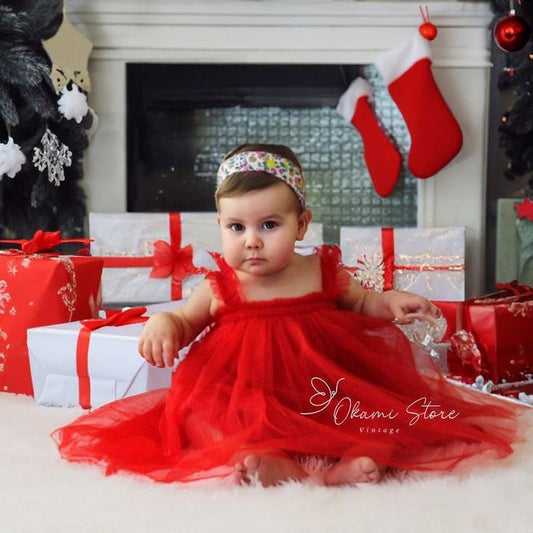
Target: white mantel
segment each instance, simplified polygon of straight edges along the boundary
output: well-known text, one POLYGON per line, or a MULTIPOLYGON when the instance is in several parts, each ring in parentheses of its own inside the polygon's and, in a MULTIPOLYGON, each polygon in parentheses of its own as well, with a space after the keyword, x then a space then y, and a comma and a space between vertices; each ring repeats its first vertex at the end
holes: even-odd
MULTIPOLYGON (((67 5, 70 20, 95 44, 89 67, 92 84, 89 102, 100 118, 99 129, 91 141, 86 161, 85 179, 89 210, 118 213, 126 210, 126 133, 125 66, 127 62, 234 63, 273 63, 362 64, 371 63, 377 54, 410 37, 422 21, 417 2, 374 2, 335 0, 210 0, 195 1, 165 0, 70 0, 67 5)), ((439 35, 433 43, 434 75, 444 96, 460 124, 464 135, 464 146, 458 157, 435 177, 419 181, 418 224, 425 227, 440 226, 465 226, 467 230, 467 290, 470 296, 483 292, 486 144, 488 121, 489 49, 490 37, 488 29, 492 16, 486 3, 449 1, 427 3, 432 22, 439 27, 439 35)))

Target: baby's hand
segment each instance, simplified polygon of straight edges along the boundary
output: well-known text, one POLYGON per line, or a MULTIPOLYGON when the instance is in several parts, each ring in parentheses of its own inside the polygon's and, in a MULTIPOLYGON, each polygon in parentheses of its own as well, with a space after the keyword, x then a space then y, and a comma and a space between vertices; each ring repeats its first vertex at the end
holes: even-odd
POLYGON ((400 324, 407 324, 416 319, 431 322, 433 322, 441 316, 441 310, 424 297, 409 293, 398 291, 390 291, 389 296, 389 307, 393 317, 393 322, 400 324))
POLYGON ((174 313, 168 312, 160 312, 153 315, 146 323, 139 339, 138 350, 142 357, 150 364, 161 368, 166 366, 171 367, 181 347, 182 337, 182 329, 178 318, 174 313))

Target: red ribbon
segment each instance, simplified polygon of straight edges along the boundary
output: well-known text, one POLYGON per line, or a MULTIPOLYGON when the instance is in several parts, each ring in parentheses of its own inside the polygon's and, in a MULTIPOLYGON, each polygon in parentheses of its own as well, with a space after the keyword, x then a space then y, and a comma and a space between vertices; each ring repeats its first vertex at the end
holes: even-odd
POLYGON ((145 322, 149 317, 143 316, 146 311, 146 307, 136 307, 121 311, 106 311, 106 318, 90 320, 85 320, 81 322, 82 327, 79 331, 76 350, 76 368, 79 386, 79 403, 82 408, 87 409, 91 409, 91 392, 88 362, 88 358, 90 339, 92 331, 107 326, 113 326, 117 327, 132 324, 145 322))
POLYGON ((53 249, 61 244, 68 243, 79 243, 88 245, 93 239, 80 238, 72 239, 62 239, 60 231, 49 232, 40 230, 37 230, 32 239, 16 239, 0 240, 0 242, 17 244, 21 245, 22 253, 30 254, 53 249))
POLYGON ((193 262, 193 249, 190 244, 181 249, 181 221, 179 213, 169 213, 169 223, 170 243, 163 240, 154 241, 154 255, 139 257, 104 257, 104 268, 152 267, 150 278, 165 278, 171 276, 171 300, 182 299, 182 282, 188 275, 201 274, 208 271, 204 268, 197 268, 193 262))
POLYGON ((510 291, 513 295, 518 296, 533 295, 533 287, 526 285, 521 285, 515 280, 508 283, 496 283, 496 288, 503 290, 510 291))
POLYGON ((382 245, 384 272, 384 282, 383 289, 384 291, 393 289, 394 273, 395 268, 394 259, 395 254, 394 243, 394 232, 393 228, 381 228, 382 245))

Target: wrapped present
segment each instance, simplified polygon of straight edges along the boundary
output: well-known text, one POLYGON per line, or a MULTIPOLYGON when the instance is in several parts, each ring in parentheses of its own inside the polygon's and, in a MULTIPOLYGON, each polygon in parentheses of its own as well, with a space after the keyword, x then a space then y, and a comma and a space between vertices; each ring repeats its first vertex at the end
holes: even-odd
POLYGON ((461 320, 457 325, 458 331, 451 336, 452 351, 448 358, 449 366, 452 373, 464 380, 471 380, 480 375, 496 384, 529 381, 533 376, 533 288, 512 283, 497 285, 503 290, 478 298, 467 300, 464 304, 461 320))
MULTIPOLYGON (((104 270, 102 280, 102 293, 104 305, 164 302, 188 297, 204 277, 206 269, 215 264, 210 263, 207 251, 221 251, 220 240, 220 231, 216 221, 216 212, 200 213, 117 213, 113 214, 91 213, 89 219, 90 235, 94 240, 91 246, 91 254, 104 258, 104 270)), ((300 243, 303 247, 322 244, 322 225, 312 223, 305 240, 300 243)))
POLYGON ((365 288, 378 291, 393 289, 408 291, 437 301, 463 301, 465 292, 464 282, 465 266, 464 260, 465 244, 465 228, 399 228, 361 227, 342 227, 340 233, 340 244, 345 265, 365 288))
MULTIPOLYGON (((81 321, 28 329, 28 348, 30 356, 31 370, 36 402, 42 405, 70 407, 77 406, 87 409, 96 407, 115 400, 150 390, 169 387, 172 368, 157 368, 147 364, 138 351, 138 340, 144 323, 151 313, 145 306, 117 312, 108 312, 107 318, 81 321)), ((168 304, 162 304, 150 311, 173 310, 184 302, 174 301, 168 304)))
POLYGON ((527 199, 520 202, 516 199, 499 199, 497 205, 496 244, 496 255, 495 276, 496 282, 509 282, 517 279, 519 283, 533 285, 533 221, 530 217, 533 210, 531 201, 527 199))
POLYGON ((57 252, 59 248, 65 245, 76 244, 77 250, 71 252, 77 255, 89 255, 89 249, 90 239, 82 238, 70 238, 66 239, 62 238, 60 231, 49 231, 37 230, 31 239, 14 239, 0 240, 0 244, 9 245, 10 249, 14 245, 20 246, 22 252, 29 254, 41 252, 57 252))
POLYGON ((97 313, 100 283, 103 261, 97 258, 47 254, 27 253, 15 250, 0 251, 0 390, 14 393, 33 394, 26 340, 26 332, 28 328, 50 324, 90 318, 97 313))

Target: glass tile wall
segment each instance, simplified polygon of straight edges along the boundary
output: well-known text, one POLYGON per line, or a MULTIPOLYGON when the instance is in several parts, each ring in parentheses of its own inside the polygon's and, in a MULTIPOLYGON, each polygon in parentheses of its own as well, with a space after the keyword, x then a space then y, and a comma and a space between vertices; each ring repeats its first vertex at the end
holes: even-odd
MULTIPOLYGON (((348 123, 331 107, 302 108, 298 107, 239 107, 200 109, 195 111, 195 124, 194 138, 187 141, 196 148, 194 170, 198 180, 213 180, 223 155, 242 142, 262 142, 284 144, 292 148, 302 162, 307 183, 308 203, 314 214, 313 221, 324 223, 324 234, 326 242, 338 242, 339 228, 344 225, 381 226, 393 226, 397 227, 416 226, 417 218, 417 195, 416 180, 403 165, 397 186, 389 197, 383 198, 374 191, 364 159, 362 139, 356 129, 348 123)), ((381 78, 373 66, 367 66, 362 71, 374 88, 376 114, 384 128, 392 137, 406 162, 410 138, 400 113, 391 99, 381 78)))

